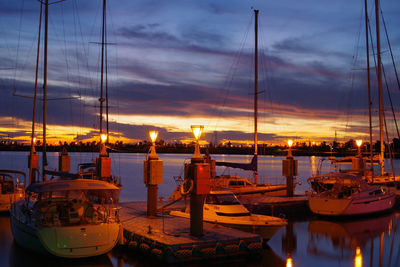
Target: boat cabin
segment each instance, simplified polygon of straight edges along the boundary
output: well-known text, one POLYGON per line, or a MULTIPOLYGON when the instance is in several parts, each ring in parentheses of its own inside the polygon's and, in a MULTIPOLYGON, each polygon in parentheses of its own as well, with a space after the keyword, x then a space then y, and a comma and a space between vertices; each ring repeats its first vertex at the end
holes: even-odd
POLYGON ((28 188, 25 200, 25 211, 31 211, 32 219, 36 225, 45 226, 57 226, 84 225, 105 223, 111 221, 119 222, 117 202, 119 189, 116 186, 102 182, 101 188, 96 180, 96 183, 79 180, 84 181, 81 185, 76 183, 53 183, 48 186, 41 187, 40 185, 28 188), (83 184, 93 183, 93 190, 83 184))

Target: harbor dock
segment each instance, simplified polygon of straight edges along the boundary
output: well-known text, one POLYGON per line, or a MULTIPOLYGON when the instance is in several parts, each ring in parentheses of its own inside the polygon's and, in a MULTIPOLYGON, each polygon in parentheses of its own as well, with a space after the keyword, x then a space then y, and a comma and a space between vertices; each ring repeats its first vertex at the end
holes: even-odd
POLYGON ((169 263, 175 263, 196 261, 212 259, 238 258, 259 256, 262 248, 262 238, 258 235, 237 230, 210 223, 203 223, 204 235, 200 237, 195 237, 190 235, 190 220, 184 218, 176 217, 159 213, 155 216, 147 216, 146 211, 146 202, 128 202, 126 203, 121 203, 120 218, 123 228, 123 236, 121 244, 131 249, 135 249, 152 257, 156 257, 161 261, 169 263))

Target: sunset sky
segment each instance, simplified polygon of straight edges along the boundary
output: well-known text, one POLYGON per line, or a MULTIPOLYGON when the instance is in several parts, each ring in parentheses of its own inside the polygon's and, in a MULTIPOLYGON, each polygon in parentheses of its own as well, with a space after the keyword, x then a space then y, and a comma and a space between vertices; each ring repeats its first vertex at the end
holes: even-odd
MULTIPOLYGON (((205 140, 218 143, 228 139, 234 142, 251 142, 253 129, 254 25, 254 9, 259 9, 259 142, 278 143, 294 137, 297 141, 320 141, 347 140, 351 138, 367 139, 368 121, 364 11, 364 0, 348 1, 344 0, 332 1, 310 0, 303 1, 197 0, 108 0, 107 6, 108 76, 111 142, 118 139, 128 143, 148 139, 148 130, 159 129, 159 138, 171 142, 191 139, 190 124, 201 124, 205 126, 205 140)), ((102 0, 67 0, 50 6, 49 22, 48 103, 48 135, 50 140, 84 141, 98 135, 99 123, 100 53, 102 0)), ((40 2, 31 0, 0 1, 0 88, 2 95, 0 102, 0 139, 29 140, 31 129, 36 55, 40 2)), ((397 68, 400 64, 400 4, 398 0, 381 0, 381 5, 397 68)), ((384 28, 381 23, 382 58, 387 81, 396 113, 399 118, 400 93, 396 80, 384 28)), ((378 130, 376 74, 371 71, 373 89, 374 130, 378 130)), ((386 117, 391 138, 396 137, 384 82, 386 117)), ((373 1, 367 1, 375 49, 375 21, 373 1)), ((41 139, 42 104, 39 100, 37 137, 41 139)), ((43 64, 40 64, 39 94, 43 83, 43 64)))

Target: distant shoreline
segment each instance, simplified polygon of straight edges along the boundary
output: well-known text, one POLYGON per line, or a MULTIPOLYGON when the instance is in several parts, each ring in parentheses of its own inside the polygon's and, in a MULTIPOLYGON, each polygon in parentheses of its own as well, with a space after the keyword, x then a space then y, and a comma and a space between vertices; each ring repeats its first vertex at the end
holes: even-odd
MULTIPOLYGON (((330 156, 339 157, 354 156, 357 154, 353 151, 345 151, 337 152, 319 151, 316 149, 298 149, 296 148, 292 150, 293 156, 307 156, 332 157, 330 156)), ((233 147, 229 148, 225 147, 220 148, 216 147, 209 147, 205 148, 201 148, 201 153, 205 154, 207 150, 209 154, 214 155, 222 154, 229 155, 253 155, 253 148, 233 147)), ((108 153, 141 153, 146 154, 149 150, 149 145, 135 146, 131 146, 117 147, 112 145, 108 149, 108 153)), ((175 147, 166 146, 164 147, 157 147, 157 153, 164 154, 192 154, 194 150, 193 146, 175 147)), ((272 147, 270 148, 259 149, 258 155, 277 156, 287 156, 287 148, 272 147)), ((81 153, 98 153, 98 146, 68 146, 66 148, 68 152, 81 153)), ((0 151, 11 152, 30 152, 30 146, 0 146, 0 151)), ((64 146, 47 146, 47 152, 61 152, 64 146)), ((35 148, 37 152, 41 152, 42 148, 40 146, 35 148)), ((400 154, 396 152, 394 158, 400 158, 400 154)), ((365 157, 369 156, 369 152, 367 152, 362 154, 365 157)), ((388 155, 385 156, 389 159, 388 155)))

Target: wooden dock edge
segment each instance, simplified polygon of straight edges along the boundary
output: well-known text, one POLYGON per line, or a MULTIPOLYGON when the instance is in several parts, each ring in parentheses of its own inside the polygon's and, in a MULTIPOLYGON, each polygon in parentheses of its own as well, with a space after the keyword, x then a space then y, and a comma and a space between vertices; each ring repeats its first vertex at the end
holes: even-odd
POLYGON ((252 257, 258 257, 261 255, 262 245, 262 238, 258 236, 233 239, 224 241, 212 242, 192 243, 168 245, 129 231, 124 229, 123 232, 123 237, 119 244, 129 249, 132 249, 140 253, 167 263, 178 263, 218 259, 252 257))

